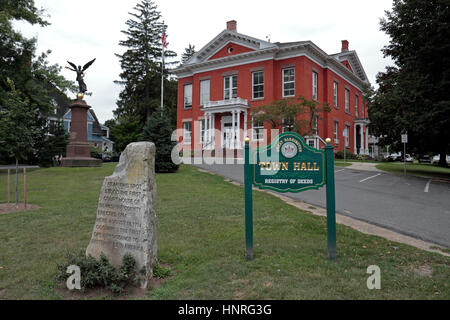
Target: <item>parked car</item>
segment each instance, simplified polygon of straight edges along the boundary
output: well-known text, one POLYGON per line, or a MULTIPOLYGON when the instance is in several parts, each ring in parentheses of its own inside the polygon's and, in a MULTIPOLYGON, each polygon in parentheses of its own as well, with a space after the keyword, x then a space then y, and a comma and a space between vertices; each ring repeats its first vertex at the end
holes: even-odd
MULTIPOLYGON (((431 164, 438 164, 440 160, 440 155, 435 155, 431 160, 431 164)), ((447 165, 450 165, 450 155, 446 155, 446 159, 447 165)))
POLYGON ((398 161, 402 159, 402 155, 401 152, 397 152, 399 153, 392 153, 390 154, 385 158, 389 161, 398 161))
POLYGON ((404 160, 402 155, 400 160, 403 162, 404 161, 411 163, 414 161, 413 157, 410 156, 412 155, 407 154, 405 156, 405 160, 404 160))
POLYGON ((91 153, 91 157, 94 158, 98 159, 102 159, 102 154, 98 153, 91 153))
POLYGON ((102 161, 105 162, 111 162, 111 158, 110 156, 106 154, 102 154, 102 161))
POLYGON ((431 163, 431 157, 428 155, 421 155, 420 157, 419 155, 418 162, 421 163, 431 163))

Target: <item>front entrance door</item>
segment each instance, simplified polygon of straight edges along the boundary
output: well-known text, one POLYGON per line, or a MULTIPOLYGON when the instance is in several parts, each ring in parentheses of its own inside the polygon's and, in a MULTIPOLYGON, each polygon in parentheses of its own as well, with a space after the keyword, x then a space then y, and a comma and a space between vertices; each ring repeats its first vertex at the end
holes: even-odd
MULTIPOLYGON (((236 135, 237 131, 233 132, 233 129, 231 116, 227 117, 222 117, 222 148, 231 149, 235 149, 235 142, 237 137, 236 135)), ((237 130, 237 122, 235 122, 235 127, 237 130)))
POLYGON ((232 124, 230 123, 228 124, 224 124, 223 137, 223 147, 229 149, 234 149, 233 142, 233 133, 232 124))

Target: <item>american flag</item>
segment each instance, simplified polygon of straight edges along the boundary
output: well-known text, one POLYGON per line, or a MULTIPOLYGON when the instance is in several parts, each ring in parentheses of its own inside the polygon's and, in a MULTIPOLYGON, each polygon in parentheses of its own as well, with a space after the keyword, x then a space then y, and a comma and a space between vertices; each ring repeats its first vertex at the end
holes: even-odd
POLYGON ((164 48, 167 48, 166 37, 165 30, 163 30, 161 38, 162 39, 162 43, 164 48))

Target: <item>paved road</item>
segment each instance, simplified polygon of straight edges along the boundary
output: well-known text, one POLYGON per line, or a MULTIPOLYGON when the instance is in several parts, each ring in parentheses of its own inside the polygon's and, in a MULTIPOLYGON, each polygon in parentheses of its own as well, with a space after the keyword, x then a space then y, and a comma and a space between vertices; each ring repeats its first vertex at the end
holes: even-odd
MULTIPOLYGON (((356 170, 348 167, 347 168, 337 167, 335 171, 336 197, 336 211, 341 214, 427 241, 450 248, 450 183, 436 180, 413 177, 405 177, 380 172, 356 170)), ((202 164, 196 166, 231 179, 238 182, 243 183, 243 165, 238 164, 232 165, 210 165, 202 164)), ((299 193, 286 193, 285 195, 305 202, 314 205, 325 208, 325 187, 318 190, 310 190, 299 193)))

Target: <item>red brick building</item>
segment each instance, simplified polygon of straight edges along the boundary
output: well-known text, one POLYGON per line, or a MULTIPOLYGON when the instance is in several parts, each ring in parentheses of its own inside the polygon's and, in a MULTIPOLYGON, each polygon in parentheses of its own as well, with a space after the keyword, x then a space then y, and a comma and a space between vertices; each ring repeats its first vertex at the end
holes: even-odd
MULTIPOLYGON (((311 41, 303 41, 284 43, 273 43, 238 33, 236 21, 229 21, 226 28, 186 62, 174 71, 178 78, 178 99, 177 122, 180 145, 185 149, 195 150, 216 149, 242 149, 244 138, 248 135, 252 144, 267 143, 267 133, 263 130, 265 126, 254 122, 250 114, 250 109, 284 98, 303 96, 307 99, 328 103, 332 108, 331 112, 319 114, 315 122, 316 134, 304 138, 309 145, 319 148, 323 146, 323 139, 330 137, 338 150, 346 149, 356 154, 369 154, 367 108, 363 103, 362 89, 364 84, 368 83, 367 76, 355 51, 349 49, 349 42, 343 39, 341 52, 329 55, 311 41)), ((266 125, 265 129, 272 129, 266 125)))

